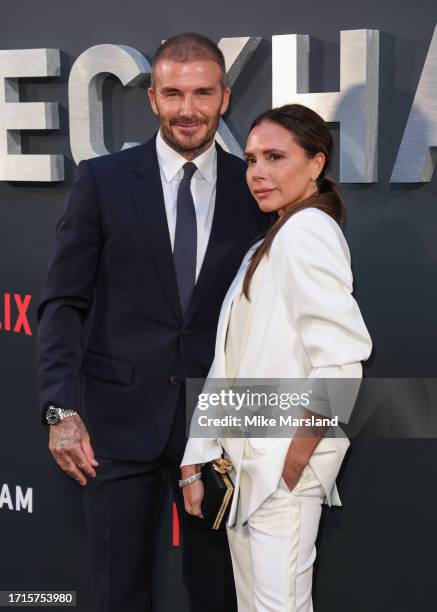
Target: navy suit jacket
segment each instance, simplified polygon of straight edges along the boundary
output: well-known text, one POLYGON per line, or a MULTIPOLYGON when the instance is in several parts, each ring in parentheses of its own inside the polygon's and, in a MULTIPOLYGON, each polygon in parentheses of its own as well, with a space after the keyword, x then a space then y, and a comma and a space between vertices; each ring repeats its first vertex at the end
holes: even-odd
POLYGON ((37 358, 39 403, 42 415, 49 404, 78 411, 87 425, 96 455, 112 458, 151 461, 161 453, 168 438, 183 382, 186 377, 205 377, 212 362, 218 317, 223 299, 247 249, 272 223, 271 215, 262 213, 248 191, 245 179, 245 163, 217 146, 217 184, 215 209, 208 247, 187 314, 183 316, 180 304, 155 143, 156 137, 145 144, 109 155, 80 162, 62 215, 57 226, 55 250, 50 261, 38 314, 37 358))

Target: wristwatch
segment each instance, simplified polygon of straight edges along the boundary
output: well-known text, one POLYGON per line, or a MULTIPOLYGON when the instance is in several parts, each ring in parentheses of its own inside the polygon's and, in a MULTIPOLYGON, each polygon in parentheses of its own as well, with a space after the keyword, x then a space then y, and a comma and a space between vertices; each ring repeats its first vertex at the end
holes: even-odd
POLYGON ((52 405, 47 408, 45 415, 45 418, 48 425, 55 425, 62 421, 62 420, 66 418, 77 414, 77 412, 73 410, 64 409, 52 405))

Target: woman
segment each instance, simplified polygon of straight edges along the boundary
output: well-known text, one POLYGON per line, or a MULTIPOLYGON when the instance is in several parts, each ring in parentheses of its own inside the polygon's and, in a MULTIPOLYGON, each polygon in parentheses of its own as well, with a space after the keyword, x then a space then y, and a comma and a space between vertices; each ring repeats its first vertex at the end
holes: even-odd
MULTIPOLYGON (((208 378, 362 378, 361 361, 367 359, 371 351, 371 341, 352 293, 352 278, 349 249, 340 227, 345 215, 344 205, 335 184, 326 174, 332 156, 332 139, 326 123, 315 112, 301 105, 288 105, 262 113, 252 124, 246 148, 248 186, 262 211, 278 211, 278 220, 263 239, 248 252, 223 304, 218 327, 215 357, 208 378)), ((199 472, 202 463, 220 457, 223 449, 235 466, 235 491, 227 527, 240 612, 307 612, 312 610, 311 590, 315 545, 322 504, 341 505, 335 481, 349 443, 345 437, 324 437, 316 432, 309 436, 297 433, 291 438, 238 439, 234 438, 213 439, 189 438, 182 464, 182 478, 189 481, 183 489, 186 511, 201 517, 202 482, 188 477, 199 472)))

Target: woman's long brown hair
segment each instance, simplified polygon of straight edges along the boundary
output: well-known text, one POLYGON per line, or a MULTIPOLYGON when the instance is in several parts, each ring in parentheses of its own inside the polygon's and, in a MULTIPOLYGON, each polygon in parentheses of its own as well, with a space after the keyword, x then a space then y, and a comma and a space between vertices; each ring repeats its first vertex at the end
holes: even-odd
POLYGON ((325 164, 316 182, 318 191, 310 197, 295 204, 284 215, 280 217, 268 231, 263 241, 254 252, 245 275, 243 283, 243 292, 246 298, 250 301, 249 292, 250 284, 254 273, 263 257, 268 255, 273 241, 277 233, 290 217, 299 211, 309 207, 313 207, 323 211, 329 215, 340 225, 344 223, 346 214, 345 206, 335 181, 326 173, 331 161, 333 147, 332 136, 325 121, 316 113, 303 105, 295 104, 290 104, 266 111, 257 117, 251 125, 250 130, 267 121, 275 123, 287 129, 292 135, 295 140, 305 151, 308 157, 313 158, 319 151, 325 155, 325 164))

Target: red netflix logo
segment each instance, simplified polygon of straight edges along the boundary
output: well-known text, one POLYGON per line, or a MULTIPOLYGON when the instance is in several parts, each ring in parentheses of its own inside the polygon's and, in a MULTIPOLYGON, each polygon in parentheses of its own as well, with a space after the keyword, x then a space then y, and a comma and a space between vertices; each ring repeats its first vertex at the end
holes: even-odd
POLYGON ((29 336, 32 336, 32 332, 30 326, 27 316, 27 313, 32 296, 29 294, 24 295, 23 297, 19 294, 4 293, 1 297, 3 298, 3 309, 0 308, 0 315, 3 310, 3 321, 0 320, 0 330, 15 333, 24 333, 29 336))

